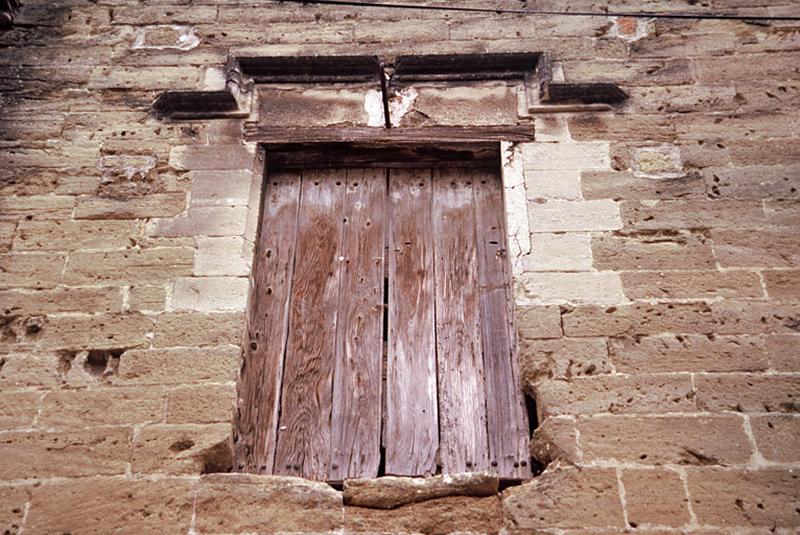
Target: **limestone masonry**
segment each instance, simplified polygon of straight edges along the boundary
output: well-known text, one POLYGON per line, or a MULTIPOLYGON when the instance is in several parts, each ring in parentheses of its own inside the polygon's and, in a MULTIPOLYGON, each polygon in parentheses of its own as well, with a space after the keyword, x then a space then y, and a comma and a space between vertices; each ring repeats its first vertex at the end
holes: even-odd
POLYGON ((673 12, 697 14, 699 18, 568 17, 248 1, 178 0, 23 0, 9 29, 0 30, 0 532, 11 534, 454 533, 554 534, 786 534, 800 528, 800 21, 702 19, 708 13, 766 16, 800 16, 799 0, 461 0, 407 0, 413 4, 570 11, 673 12), (229 57, 264 56, 447 54, 544 51, 553 62, 553 81, 616 83, 631 96, 608 111, 577 106, 554 114, 530 105, 520 81, 480 81, 449 87, 426 81, 392 89, 389 106, 394 127, 529 125, 536 141, 502 144, 502 168, 522 381, 538 420, 530 451, 540 471, 533 479, 507 488, 486 475, 346 482, 343 489, 298 478, 241 474, 233 464, 232 432, 262 186, 263 152, 243 135, 244 122, 277 127, 382 127, 382 98, 375 84, 267 85, 254 88, 240 117, 175 122, 154 117, 150 106, 162 91, 224 89, 229 57))

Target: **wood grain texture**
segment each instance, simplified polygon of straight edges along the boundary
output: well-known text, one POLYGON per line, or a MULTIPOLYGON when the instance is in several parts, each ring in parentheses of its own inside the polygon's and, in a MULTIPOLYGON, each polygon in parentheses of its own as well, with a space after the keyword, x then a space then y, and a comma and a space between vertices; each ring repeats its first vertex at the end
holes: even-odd
POLYGON ((332 385, 340 274, 343 212, 346 175, 344 171, 304 172, 302 182, 296 258, 291 295, 289 332, 285 362, 278 437, 274 473, 300 476, 317 480, 328 480, 331 445, 331 415, 332 385))
POLYGON ((431 206, 432 190, 430 170, 402 170, 390 169, 389 174, 389 230, 388 237, 389 285, 387 382, 385 431, 386 473, 393 475, 430 475, 436 472, 436 455, 439 444, 438 431, 434 301, 433 237, 431 231, 431 206))
POLYGON ((486 394, 488 450, 490 463, 489 470, 506 479, 523 479, 531 476, 529 460, 527 415, 517 363, 515 332, 513 322, 513 296, 511 282, 510 264, 507 255, 507 240, 502 185, 496 169, 471 172, 474 191, 474 202, 476 233, 480 318, 486 394))
POLYGON ((296 242, 300 180, 299 173, 274 173, 266 177, 260 232, 255 252, 251 308, 248 320, 248 336, 239 385, 239 405, 237 414, 235 458, 240 470, 259 473, 272 473, 276 442, 279 396, 282 380, 283 360, 288 328, 288 307, 296 242))
MULTIPOLYGON (((244 127, 245 141, 280 144, 285 143, 354 142, 370 143, 384 146, 399 143, 422 143, 442 146, 451 143, 464 145, 470 142, 498 142, 502 141, 517 142, 531 142, 535 140, 533 126, 529 124, 497 126, 482 126, 468 127, 450 126, 383 128, 365 127, 332 128, 328 127, 277 127, 263 126, 253 122, 247 122, 244 127)), ((381 159, 382 155, 373 150, 373 159, 381 159)))
POLYGON ((435 255, 436 332, 440 422, 440 458, 443 474, 485 470, 489 467, 487 440, 483 361, 482 357, 472 180, 471 173, 451 169, 433 171, 433 227, 435 255))
POLYGON ((332 415, 332 448, 329 480, 340 481, 349 478, 377 478, 380 458, 382 338, 383 320, 384 224, 386 200, 386 169, 348 169, 344 210, 342 262, 339 296, 332 415))

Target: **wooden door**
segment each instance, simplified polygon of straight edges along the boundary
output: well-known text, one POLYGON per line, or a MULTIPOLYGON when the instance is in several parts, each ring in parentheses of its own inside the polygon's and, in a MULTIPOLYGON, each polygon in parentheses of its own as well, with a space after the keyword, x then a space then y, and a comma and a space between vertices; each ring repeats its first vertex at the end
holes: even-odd
POLYGON ((448 167, 426 168, 364 167, 270 171, 267 177, 255 263, 248 336, 241 376, 236 434, 236 457, 241 471, 302 476, 317 480, 340 481, 346 478, 489 471, 511 480, 530 476, 527 417, 516 364, 511 287, 499 166, 468 168, 452 164, 448 167))

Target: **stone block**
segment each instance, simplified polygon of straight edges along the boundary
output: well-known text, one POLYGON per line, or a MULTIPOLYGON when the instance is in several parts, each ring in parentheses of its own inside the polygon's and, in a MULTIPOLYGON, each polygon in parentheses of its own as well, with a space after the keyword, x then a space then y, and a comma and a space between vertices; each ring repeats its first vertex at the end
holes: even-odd
POLYGON ((14 432, 0 433, 0 441, 4 454, 4 461, 0 466, 0 480, 18 479, 123 474, 130 460, 132 431, 128 428, 110 427, 70 432, 14 432))
POLYGON ((355 39, 357 43, 385 43, 387 39, 396 40, 401 40, 415 43, 445 40, 449 34, 449 27, 446 21, 432 20, 421 20, 414 18, 400 21, 383 21, 379 24, 356 24, 354 27, 355 39))
POLYGON ((616 474, 613 469, 597 468, 575 468, 569 467, 546 472, 530 482, 504 490, 502 497, 504 514, 516 528, 531 530, 543 528, 621 528, 625 526, 616 474))
POLYGON ((3 491, 0 495, 0 525, 8 535, 16 535, 21 532, 22 526, 26 511, 26 506, 29 501, 30 488, 26 485, 19 485, 17 486, 7 486, 3 487, 3 491))
POLYGON ((349 479, 344 482, 343 499, 345 505, 375 509, 394 509, 403 505, 452 496, 469 496, 478 497, 497 496, 500 481, 496 475, 478 472, 414 478, 387 476, 370 479, 349 479))
POLYGON ((17 222, 13 221, 0 221, 0 253, 4 253, 10 250, 14 237, 15 231, 16 233, 17 222))
POLYGON ((768 296, 774 299, 795 301, 800 300, 800 270, 781 270, 779 271, 765 271, 762 273, 768 296))
POLYGON ((23 220, 36 221, 62 220, 71 218, 75 202, 75 197, 58 195, 32 195, 28 196, 6 196, 0 197, 0 220, 19 221, 23 220))
POLYGON ((23 221, 19 222, 13 245, 13 250, 26 251, 66 251, 80 249, 117 249, 129 246, 139 233, 138 225, 134 222, 114 221, 100 223, 67 220, 65 221, 23 221))
POLYGON ((392 123, 401 126, 432 126, 485 125, 510 125, 517 124, 517 96, 515 87, 505 82, 474 82, 467 85, 456 86, 440 84, 426 85, 417 84, 409 88, 412 96, 409 102, 393 110, 392 123))
POLYGON ((253 181, 253 173, 248 170, 236 170, 232 171, 219 170, 215 171, 195 171, 191 173, 192 179, 191 202, 192 206, 245 206, 249 203, 251 185, 253 181))
POLYGON ((695 389, 697 396, 697 404, 700 409, 708 411, 770 412, 800 413, 800 375, 781 375, 731 374, 711 374, 695 376, 695 389))
POLYGON ((603 375, 573 378, 569 381, 556 380, 539 382, 535 389, 537 408, 541 420, 548 417, 558 415, 579 415, 605 413, 620 414, 681 412, 696 412, 695 396, 689 375, 676 374, 646 374, 637 376, 623 376, 603 375))
POLYGON ((755 54, 749 55, 744 58, 740 55, 723 57, 707 58, 695 58, 693 62, 697 80, 704 84, 723 84, 738 83, 745 79, 760 80, 770 79, 793 80, 800 79, 800 70, 793 55, 788 53, 780 53, 778 54, 755 54))
POLYGON ((342 495, 325 483, 290 477, 235 474, 210 474, 202 477, 197 491, 196 506, 196 524, 198 531, 209 533, 234 532, 243 533, 257 531, 261 533, 310 532, 325 532, 339 529, 342 525, 342 495))
POLYGON ((714 332, 718 334, 740 334, 779 333, 792 334, 797 333, 800 326, 800 303, 775 301, 735 300, 723 300, 712 303, 712 313, 716 327, 714 332))
POLYGON ((591 236, 587 233, 533 233, 531 237, 531 253, 521 258, 523 269, 527 271, 589 271, 593 270, 591 243, 591 236))
POLYGON ((711 336, 691 334, 665 334, 653 336, 637 336, 622 338, 614 338, 609 341, 610 358, 618 372, 625 373, 665 372, 680 372, 764 371, 770 367, 769 359, 770 351, 767 343, 762 336, 711 336))
POLYGON ((222 422, 229 422, 233 420, 236 397, 236 386, 232 384, 226 385, 210 385, 190 386, 178 388, 169 392, 167 396, 166 422, 171 424, 182 423, 200 424, 222 422))
POLYGON ((764 296, 760 278, 757 273, 744 271, 688 271, 674 272, 652 271, 640 271, 638 272, 627 272, 620 274, 625 295, 631 299, 700 299, 729 298, 756 298, 764 296))
POLYGON ((765 214, 769 225, 777 227, 797 227, 800 223, 800 202, 793 200, 763 200, 765 214))
POLYGON ((675 130, 672 118, 668 116, 625 113, 607 114, 588 113, 571 115, 567 120, 571 137, 577 141, 606 140, 639 141, 644 139, 654 142, 666 142, 675 140, 675 130))
POLYGON ((797 371, 797 363, 800 362, 800 335, 796 334, 773 334, 764 337, 767 354, 769 358, 771 368, 777 371, 783 371, 790 372, 797 371))
POLYGON ((622 219, 627 229, 648 230, 703 229, 758 228, 768 225, 760 202, 711 200, 705 201, 669 200, 665 201, 639 202, 631 201, 621 203, 622 219))
POLYGON ((534 170, 530 170, 525 173, 525 179, 527 196, 529 200, 542 199, 550 199, 581 200, 581 178, 580 171, 576 170, 558 170, 554 171, 534 170))
POLYGON ((172 23, 180 24, 184 23, 193 24, 214 23, 217 17, 217 6, 179 6, 171 7, 169 13, 165 14, 163 10, 157 7, 141 6, 130 6, 122 5, 114 7, 112 15, 112 24, 120 24, 137 26, 162 23, 166 15, 172 23))
POLYGON ((195 259, 194 276, 232 276, 245 277, 250 274, 253 260, 253 246, 242 237, 228 237, 198 238, 195 259))
POLYGON ((797 510, 797 504, 800 499, 800 475, 796 469, 773 468, 753 469, 707 468, 687 469, 688 489, 692 508, 700 524, 724 527, 762 527, 772 529, 783 527, 787 528, 797 526, 800 521, 800 514, 797 510))
POLYGON ((688 499, 683 484, 678 473, 668 470, 626 470, 622 472, 621 479, 625 490, 626 510, 629 525, 635 528, 644 525, 679 527, 689 524, 691 519, 688 509, 688 499))
POLYGON ((524 339, 553 338, 558 338, 562 336, 561 319, 560 311, 558 306, 527 306, 515 305, 515 321, 519 338, 524 339))
POLYGON ((35 392, 2 392, 0 395, 0 429, 7 430, 12 430, 18 428, 26 428, 31 426, 36 418, 39 410, 42 394, 35 392))
MULTIPOLYGON (((584 82, 588 83, 605 82, 617 83, 629 87, 654 86, 680 86, 694 83, 691 63, 688 59, 680 58, 663 60, 657 59, 631 59, 607 61, 598 61, 595 57, 582 61, 574 61, 569 63, 569 67, 566 72, 568 82, 584 82)), ((708 84, 719 83, 712 80, 706 80, 708 84)))
POLYGON ((178 346, 189 347, 200 346, 239 345, 242 340, 242 335, 245 322, 245 318, 243 312, 215 312, 209 313, 191 312, 162 313, 156 317, 155 333, 153 343, 153 347, 174 347, 178 346))
POLYGON ((52 391, 43 398, 41 413, 37 424, 49 429, 80 429, 85 427, 123 425, 139 425, 163 420, 165 392, 161 389, 155 388, 146 389, 111 388, 98 390, 52 391))
POLYGON ((157 219, 149 223, 147 228, 149 235, 158 237, 209 236, 244 236, 248 210, 246 206, 201 206, 190 208, 187 216, 164 219, 157 219))
POLYGON ((207 425, 148 425, 139 430, 134 439, 131 466, 132 471, 137 474, 150 474, 161 473, 195 475, 203 473, 231 470, 232 466, 232 428, 230 423, 207 425))
POLYGON ((131 46, 132 49, 148 49, 163 50, 167 49, 190 50, 196 47, 200 44, 200 39, 196 34, 194 28, 190 26, 172 25, 162 25, 144 26, 138 29, 134 35, 134 40, 131 46))
POLYGON ((611 234, 597 234, 592 237, 592 250, 595 268, 611 270, 673 269, 679 270, 690 269, 714 269, 716 266, 710 241, 702 233, 670 230, 672 231, 661 231, 618 232, 611 234))
POLYGON ((652 465, 675 464, 681 465, 746 464, 752 453, 752 448, 744 430, 742 418, 734 415, 696 416, 603 416, 579 418, 577 428, 581 438, 581 449, 584 462, 603 461, 652 465))
POLYGON ((574 170, 578 171, 601 170, 610 170, 609 142, 597 141, 577 143, 528 143, 523 145, 524 165, 526 176, 530 173, 541 171, 555 171, 574 170))
POLYGON ((696 172, 677 178, 658 180, 639 178, 628 172, 591 171, 581 173, 581 189, 583 197, 587 199, 637 200, 705 198, 706 194, 704 182, 696 172))
POLYGON ((574 417, 550 417, 540 423, 533 433, 530 445, 531 456, 544 466, 556 461, 563 461, 570 464, 577 464, 581 458, 577 442, 578 438, 574 417))
POLYGON ((766 229, 755 233, 749 230, 712 230, 711 235, 717 260, 722 267, 765 267, 769 268, 800 267, 800 236, 792 230, 770 230, 766 229))
POLYGON ((611 272, 578 272, 574 273, 552 272, 538 272, 536 273, 525 273, 517 278, 517 284, 516 301, 521 304, 534 304, 538 305, 571 303, 582 304, 590 303, 603 304, 615 304, 626 301, 622 289, 622 285, 619 274, 611 272))
POLYGON ((523 339, 519 343, 518 356, 521 372, 522 382, 528 391, 534 391, 534 385, 540 380, 555 379, 569 379, 573 377, 612 373, 612 367, 608 357, 608 350, 605 338, 560 338, 558 339, 536 340, 523 339))
POLYGON ((344 526, 348 533, 373 533, 383 531, 394 533, 494 533, 503 525, 503 515, 500 499, 496 496, 480 498, 472 497, 453 496, 414 503, 390 510, 356 507, 344 507, 344 526))
POLYGON ((608 307, 593 305, 576 306, 562 311, 562 322, 565 336, 609 336, 659 334, 663 332, 710 334, 716 332, 716 325, 712 315, 711 307, 705 303, 679 303, 661 304, 635 303, 634 304, 608 307))
POLYGON ((166 193, 150 193, 144 196, 119 199, 92 197, 79 197, 75 211, 75 218, 97 220, 164 218, 176 216, 184 212, 186 208, 186 194, 182 192, 170 192, 166 193))
POLYGON ((33 533, 89 533, 93 534, 114 533, 131 535, 148 533, 184 533, 190 530, 193 506, 192 489, 195 483, 190 479, 171 478, 147 479, 99 478, 94 477, 48 482, 33 489, 30 508, 25 528, 33 533))
POLYGON ((134 350, 125 352, 120 359, 118 383, 131 385, 162 384, 187 384, 205 382, 228 382, 235 381, 238 373, 240 348, 233 346, 224 346, 213 348, 198 348, 134 350))
POLYGON ((14 353, 0 355, 0 387, 4 390, 27 387, 42 388, 53 387, 60 383, 59 364, 59 355, 48 353, 36 354, 16 352, 14 353))
MULTIPOLYGON (((374 89, 374 84, 349 84, 340 86, 298 87, 288 87, 284 88, 262 87, 258 91, 260 105, 259 114, 259 124, 266 126, 284 127, 301 125, 310 126, 368 126, 370 117, 366 105, 367 97, 370 90, 374 89)), ((379 119, 383 120, 381 107, 379 119)))
POLYGON ((756 442, 756 446, 761 456, 769 462, 780 463, 800 463, 800 416, 796 414, 770 414, 768 415, 754 415, 749 417, 751 429, 756 442))
POLYGON ((103 90, 107 89, 114 90, 132 89, 143 90, 191 90, 196 88, 199 76, 197 67, 191 66, 148 66, 143 68, 139 66, 123 67, 98 66, 93 68, 86 83, 86 87, 93 90, 103 90))
POLYGON ((222 145, 217 144, 213 145, 189 145, 173 147, 170 151, 169 164, 173 169, 194 171, 201 170, 252 170, 255 159, 254 150, 252 146, 241 144, 222 145))
POLYGON ((60 287, 55 289, 39 290, 0 290, 0 312, 6 315, 14 314, 27 315, 47 314, 63 312, 104 313, 119 313, 122 308, 122 293, 118 287, 60 287))
POLYGON ((246 307, 249 288, 249 279, 245 277, 183 277, 176 279, 172 294, 171 303, 174 310, 215 311, 243 311, 246 307))
POLYGON ((622 228, 619 205, 615 201, 607 200, 573 201, 559 200, 550 200, 548 201, 533 201, 528 204, 529 223, 531 232, 570 232, 616 230, 622 228))
POLYGON ((135 311, 157 312, 164 311, 166 304, 166 297, 167 291, 165 285, 136 285, 128 288, 128 305, 129 309, 135 311))
POLYGON ((78 252, 71 254, 64 278, 69 284, 92 284, 112 282, 132 284, 150 284, 169 281, 176 277, 191 274, 194 261, 194 250, 189 247, 157 247, 145 249, 132 249, 110 252, 78 252))
POLYGON ((152 319, 139 314, 132 313, 128 314, 104 314, 89 316, 60 316, 48 318, 46 322, 42 322, 37 331, 37 342, 39 347, 46 350, 55 349, 115 349, 148 346, 149 342, 147 335, 152 332, 153 324, 152 319))
POLYGON ((51 288, 59 284, 62 279, 62 275, 66 261, 66 255, 58 253, 26 253, 22 254, 0 254, 0 288, 51 288))

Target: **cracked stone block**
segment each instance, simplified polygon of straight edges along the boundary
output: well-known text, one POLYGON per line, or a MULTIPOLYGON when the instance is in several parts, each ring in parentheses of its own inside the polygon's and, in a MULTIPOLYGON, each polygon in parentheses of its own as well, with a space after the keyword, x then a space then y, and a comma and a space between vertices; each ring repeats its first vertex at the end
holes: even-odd
POLYGON ((130 48, 137 49, 153 49, 162 50, 167 49, 190 50, 196 47, 200 44, 200 40, 193 27, 180 25, 156 25, 152 26, 146 26, 138 30, 135 34, 134 41, 130 48))

